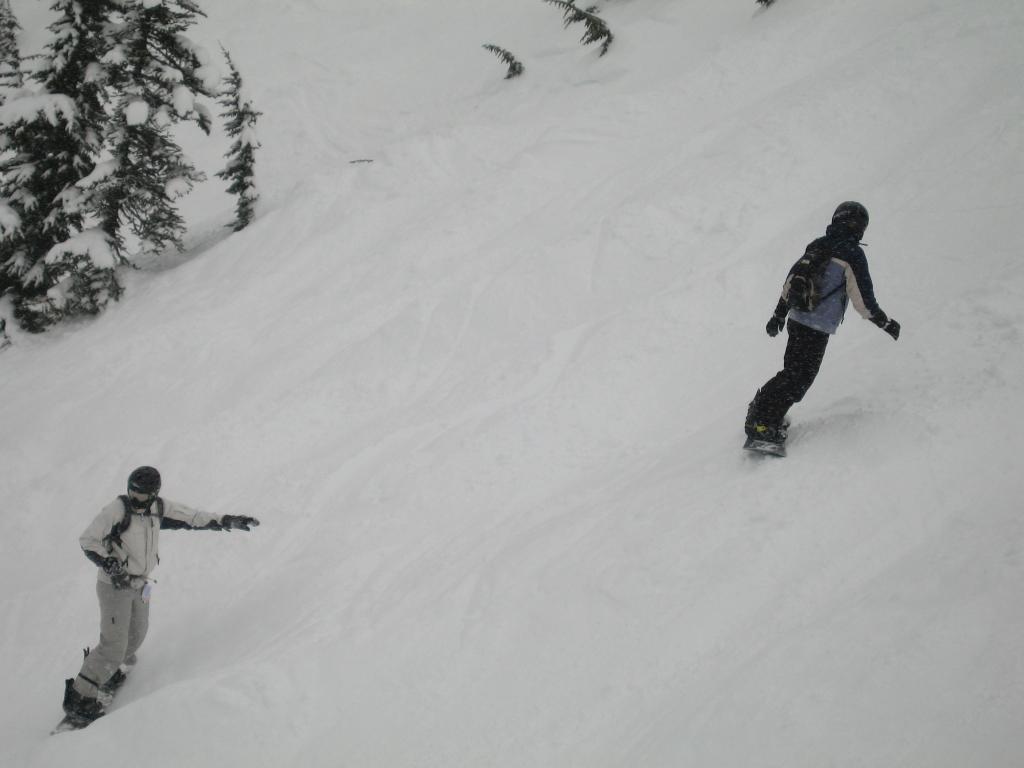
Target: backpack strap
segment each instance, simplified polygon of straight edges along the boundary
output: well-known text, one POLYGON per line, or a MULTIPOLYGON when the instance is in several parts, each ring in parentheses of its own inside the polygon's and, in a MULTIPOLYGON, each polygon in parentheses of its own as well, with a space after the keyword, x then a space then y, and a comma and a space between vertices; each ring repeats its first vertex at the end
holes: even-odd
POLYGON ((119 495, 121 501, 124 509, 123 517, 113 525, 109 533, 104 537, 103 541, 109 548, 111 544, 121 545, 121 536, 127 529, 130 525, 131 508, 128 495, 119 495))

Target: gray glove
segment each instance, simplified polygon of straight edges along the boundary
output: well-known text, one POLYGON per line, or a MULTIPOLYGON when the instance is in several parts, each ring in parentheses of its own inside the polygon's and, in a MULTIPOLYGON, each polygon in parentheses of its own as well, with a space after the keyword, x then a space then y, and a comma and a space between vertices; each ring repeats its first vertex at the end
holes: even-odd
POLYGON ((786 316, 773 315, 766 325, 766 331, 769 336, 774 338, 776 336, 784 329, 786 321, 786 316))
POLYGON ((124 563, 114 557, 108 557, 103 560, 102 569, 110 578, 115 589, 122 589, 130 586, 131 576, 127 573, 124 563))
POLYGON ((221 518, 220 523, 224 530, 233 530, 237 529, 241 530, 250 531, 250 526, 255 527, 259 525, 259 521, 256 518, 245 516, 225 515, 221 518))
POLYGON ((900 333, 900 324, 893 319, 888 318, 884 312, 879 311, 870 318, 872 322, 888 334, 895 340, 898 340, 900 333))
POLYGON ((785 299, 780 298, 771 318, 766 325, 766 331, 769 336, 773 338, 779 334, 785 327, 789 309, 785 299))

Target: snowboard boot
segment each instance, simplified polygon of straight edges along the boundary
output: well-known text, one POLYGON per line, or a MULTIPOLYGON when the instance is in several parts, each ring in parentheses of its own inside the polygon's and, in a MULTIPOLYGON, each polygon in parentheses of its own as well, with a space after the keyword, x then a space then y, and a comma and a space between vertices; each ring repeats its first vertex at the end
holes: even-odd
POLYGON ((757 395, 749 404, 744 426, 745 435, 750 439, 778 443, 784 443, 788 435, 789 419, 784 416, 780 424, 771 423, 757 412, 757 397, 762 393, 758 390, 757 395))
POLYGON ((115 695, 124 684, 131 668, 127 664, 122 664, 110 679, 100 687, 97 695, 97 699, 103 707, 107 707, 112 703, 115 695))
POLYGON ((787 435, 785 428, 781 426, 774 426, 758 422, 748 423, 745 426, 745 432, 748 437, 753 440, 776 443, 780 444, 785 442, 787 435))
POLYGON ((104 714, 103 708, 97 699, 84 696, 76 691, 74 687, 74 679, 66 679, 65 692, 63 703, 63 708, 68 717, 87 722, 91 722, 104 714))
POLYGON ((784 416, 782 420, 781 424, 776 427, 776 431, 779 436, 783 442, 787 439, 788 435, 788 429, 791 423, 789 418, 784 416))

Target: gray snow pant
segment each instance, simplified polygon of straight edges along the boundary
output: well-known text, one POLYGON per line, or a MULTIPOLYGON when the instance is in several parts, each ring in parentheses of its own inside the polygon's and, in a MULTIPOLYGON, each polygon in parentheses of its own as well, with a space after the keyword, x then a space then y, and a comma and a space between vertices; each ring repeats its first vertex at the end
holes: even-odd
POLYGON ((83 696, 96 697, 99 687, 109 680, 123 663, 135 664, 135 654, 145 638, 148 629, 149 603, 142 600, 142 588, 115 589, 113 585, 97 581, 97 588, 101 617, 101 634, 99 644, 89 652, 74 683, 75 690, 83 696))

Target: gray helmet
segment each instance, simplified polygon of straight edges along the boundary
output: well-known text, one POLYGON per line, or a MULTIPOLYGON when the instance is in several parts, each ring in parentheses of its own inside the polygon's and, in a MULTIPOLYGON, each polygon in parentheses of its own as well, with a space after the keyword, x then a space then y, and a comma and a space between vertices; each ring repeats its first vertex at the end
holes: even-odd
POLYGON ((129 477, 127 486, 129 493, 133 491, 137 493, 155 495, 159 492, 161 485, 161 480, 160 473, 155 468, 148 466, 142 466, 132 471, 129 477))
POLYGON ((832 223, 844 225, 855 231, 862 233, 866 230, 869 222, 869 217, 867 209, 860 202, 851 201, 847 201, 842 203, 836 208, 832 218, 832 223))

